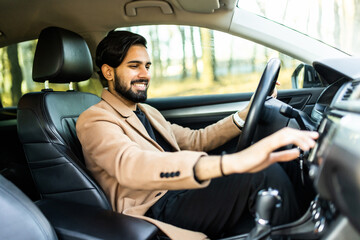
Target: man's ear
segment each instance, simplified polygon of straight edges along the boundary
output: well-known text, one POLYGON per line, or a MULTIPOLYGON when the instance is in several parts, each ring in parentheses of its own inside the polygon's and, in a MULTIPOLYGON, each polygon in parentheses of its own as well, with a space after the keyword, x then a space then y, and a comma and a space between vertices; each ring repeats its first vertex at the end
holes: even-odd
POLYGON ((114 68, 113 68, 110 66, 106 64, 104 64, 101 66, 101 70, 104 77, 109 81, 115 80, 114 79, 114 68))

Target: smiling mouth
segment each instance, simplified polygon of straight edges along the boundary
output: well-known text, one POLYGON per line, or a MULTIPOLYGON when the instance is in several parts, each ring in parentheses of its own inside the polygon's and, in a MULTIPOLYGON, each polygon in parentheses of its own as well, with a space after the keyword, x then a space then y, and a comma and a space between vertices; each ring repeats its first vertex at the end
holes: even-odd
POLYGON ((131 83, 132 87, 133 85, 137 91, 144 91, 146 90, 148 85, 148 81, 146 80, 134 80, 136 81, 132 81, 131 83))

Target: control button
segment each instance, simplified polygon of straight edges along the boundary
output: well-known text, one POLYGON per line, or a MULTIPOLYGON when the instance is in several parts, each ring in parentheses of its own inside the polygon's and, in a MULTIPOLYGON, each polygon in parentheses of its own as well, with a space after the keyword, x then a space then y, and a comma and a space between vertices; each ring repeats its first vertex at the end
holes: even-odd
POLYGON ((325 226, 325 218, 322 218, 320 221, 320 226, 318 228, 318 232, 320 233, 324 230, 325 226))
POLYGON ((311 204, 311 210, 316 210, 314 209, 318 208, 319 205, 317 201, 312 201, 311 204))
POLYGON ((317 212, 317 211, 315 208, 314 211, 313 209, 311 213, 313 220, 315 216, 317 212))
POLYGON ((320 217, 320 212, 317 212, 314 216, 314 220, 318 220, 320 217))
POLYGON ((325 218, 322 217, 320 220, 316 221, 314 228, 314 232, 316 233, 320 233, 324 230, 325 226, 326 223, 325 218))

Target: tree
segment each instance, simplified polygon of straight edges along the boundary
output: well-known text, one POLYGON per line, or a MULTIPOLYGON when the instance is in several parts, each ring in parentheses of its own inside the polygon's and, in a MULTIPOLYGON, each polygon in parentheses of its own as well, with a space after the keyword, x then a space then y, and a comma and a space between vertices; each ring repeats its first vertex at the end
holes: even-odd
POLYGON ((18 44, 18 55, 21 56, 22 61, 20 62, 19 62, 22 69, 22 75, 23 80, 26 84, 26 87, 27 91, 32 91, 34 86, 34 83, 32 77, 32 72, 33 62, 37 41, 35 40, 31 41, 29 41, 18 44))
POLYGON ((201 78, 202 83, 206 85, 210 85, 214 82, 216 81, 215 73, 214 69, 213 60, 212 61, 213 54, 211 49, 212 47, 211 30, 203 28, 200 29, 200 34, 202 49, 202 54, 203 70, 201 78))
POLYGON ((360 0, 354 0, 354 16, 353 23, 356 23, 352 25, 355 29, 353 30, 352 45, 352 52, 359 54, 360 54, 359 48, 360 30, 359 24, 355 24, 360 22, 360 0))
POLYGON ((233 63, 234 62, 233 55, 233 51, 232 51, 234 43, 233 38, 231 38, 230 45, 230 53, 227 69, 229 70, 227 70, 229 75, 233 74, 232 73, 233 63))
POLYGON ((195 43, 194 32, 195 28, 193 27, 191 27, 190 30, 191 35, 192 51, 192 76, 196 79, 198 80, 199 78, 199 74, 197 66, 198 59, 196 54, 195 43))
MULTIPOLYGON (((257 4, 262 15, 266 17, 267 17, 266 8, 264 4, 266 4, 266 2, 261 1, 257 0, 257 4)), ((266 62, 269 57, 268 50, 269 49, 265 47, 264 50, 264 51, 265 60, 266 62)), ((256 62, 256 59, 253 59, 252 62, 256 62)), ((256 58, 256 54, 255 56, 252 57, 256 58)), ((256 49, 253 50, 256 52, 256 49)), ((287 4, 286 7, 287 9, 287 4)))
POLYGON ((322 0, 319 0, 318 3, 318 20, 317 24, 318 22, 317 28, 319 39, 322 39, 322 30, 321 32, 322 28, 322 0))
POLYGON ((341 27, 340 26, 340 13, 339 15, 340 8, 339 3, 338 1, 334 1, 334 18, 335 24, 333 33, 334 37, 335 44, 336 46, 340 46, 341 27))
POLYGON ((183 26, 178 26, 179 31, 180 33, 181 39, 182 55, 182 70, 181 79, 184 80, 187 78, 186 63, 186 48, 185 43, 186 41, 185 30, 183 26))
POLYGON ((215 51, 214 36, 214 32, 212 29, 210 32, 210 37, 211 37, 210 39, 211 45, 209 45, 213 47, 210 48, 211 52, 211 61, 212 69, 214 77, 213 80, 216 82, 220 81, 219 80, 216 74, 217 63, 216 62, 215 51))
POLYGON ((181 36, 182 50, 182 74, 181 79, 184 80, 187 78, 186 58, 186 47, 185 45, 186 41, 185 30, 183 26, 178 26, 179 31, 181 36))
POLYGON ((153 65, 152 63, 153 69, 153 77, 156 78, 161 77, 163 74, 163 70, 160 55, 160 44, 158 32, 158 26, 154 27, 156 28, 151 28, 149 31, 150 38, 152 51, 152 56, 154 63, 153 65))
POLYGON ((166 63, 165 69, 167 69, 170 65, 171 67, 172 61, 171 56, 170 51, 171 53, 171 39, 173 38, 173 34, 174 34, 171 28, 170 30, 169 28, 168 33, 169 34, 164 43, 165 47, 166 45, 167 53, 167 58, 165 63, 166 63))
POLYGON ((22 71, 19 63, 18 52, 18 44, 14 44, 7 47, 7 53, 9 62, 9 66, 12 83, 11 91, 12 97, 12 105, 16 105, 22 95, 21 89, 22 77, 22 71))
POLYGON ((4 87, 5 79, 5 72, 4 74, 5 69, 4 64, 5 66, 5 62, 4 58, 5 52, 3 48, 0 48, 0 108, 2 108, 3 107, 2 102, 3 99, 2 99, 4 87))
POLYGON ((257 44, 253 44, 254 48, 253 46, 253 52, 251 60, 251 66, 252 72, 256 72, 257 71, 256 67, 257 63, 256 61, 257 57, 257 44))

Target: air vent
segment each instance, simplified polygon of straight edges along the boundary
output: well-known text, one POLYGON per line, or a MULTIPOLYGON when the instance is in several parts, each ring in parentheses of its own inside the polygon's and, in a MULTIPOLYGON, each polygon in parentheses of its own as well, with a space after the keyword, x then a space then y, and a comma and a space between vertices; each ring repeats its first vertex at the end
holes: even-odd
POLYGON ((342 98, 342 101, 347 101, 349 99, 351 95, 354 91, 358 84, 359 86, 360 82, 360 81, 358 81, 354 82, 356 81, 352 82, 351 84, 346 90, 342 98))

